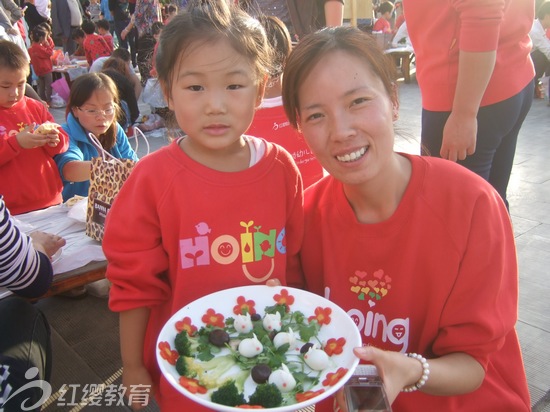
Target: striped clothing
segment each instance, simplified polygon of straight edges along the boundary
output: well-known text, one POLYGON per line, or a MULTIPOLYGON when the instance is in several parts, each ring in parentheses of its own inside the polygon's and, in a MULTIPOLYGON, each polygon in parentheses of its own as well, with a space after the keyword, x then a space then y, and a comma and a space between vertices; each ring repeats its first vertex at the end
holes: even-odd
POLYGON ((46 292, 51 282, 53 274, 53 270, 49 258, 45 255, 35 250, 30 237, 20 232, 11 219, 8 211, 2 197, 0 197, 0 286, 5 287, 19 295, 27 297, 36 297, 41 295, 46 292))

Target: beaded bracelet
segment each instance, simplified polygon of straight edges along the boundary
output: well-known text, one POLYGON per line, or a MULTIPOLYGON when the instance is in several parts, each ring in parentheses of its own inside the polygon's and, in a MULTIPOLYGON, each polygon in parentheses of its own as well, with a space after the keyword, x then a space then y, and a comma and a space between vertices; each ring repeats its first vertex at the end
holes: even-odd
POLYGON ((416 359, 421 363, 422 367, 422 375, 420 379, 414 384, 407 386, 402 389, 402 392, 413 392, 419 389, 424 386, 427 381, 429 377, 430 370, 429 368, 429 364, 426 359, 422 356, 418 354, 414 353, 409 353, 405 355, 407 356, 416 359))

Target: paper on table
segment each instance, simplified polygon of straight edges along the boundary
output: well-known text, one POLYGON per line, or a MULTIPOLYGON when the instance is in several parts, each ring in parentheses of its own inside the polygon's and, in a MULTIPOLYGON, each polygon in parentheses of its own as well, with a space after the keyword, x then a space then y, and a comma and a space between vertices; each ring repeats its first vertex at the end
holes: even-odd
POLYGON ((85 208, 81 206, 86 204, 87 197, 78 202, 71 209, 65 205, 54 206, 46 209, 32 212, 14 217, 14 222, 23 232, 28 233, 37 230, 59 235, 66 240, 66 244, 59 259, 53 263, 54 275, 67 272, 81 267, 93 261, 105 261, 105 256, 101 248, 101 244, 85 235, 85 219, 80 216, 85 208))

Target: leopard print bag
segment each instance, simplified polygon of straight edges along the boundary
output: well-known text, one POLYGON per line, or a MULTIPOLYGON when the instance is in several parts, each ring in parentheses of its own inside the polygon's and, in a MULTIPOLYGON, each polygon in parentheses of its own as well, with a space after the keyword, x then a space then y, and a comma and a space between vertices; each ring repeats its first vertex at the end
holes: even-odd
POLYGON ((101 144, 94 135, 90 133, 89 136, 92 143, 101 155, 92 159, 90 184, 88 198, 86 222, 86 235, 96 240, 102 242, 104 231, 105 218, 111 207, 113 201, 135 165, 135 161, 128 159, 118 159, 113 156, 102 148, 101 144))

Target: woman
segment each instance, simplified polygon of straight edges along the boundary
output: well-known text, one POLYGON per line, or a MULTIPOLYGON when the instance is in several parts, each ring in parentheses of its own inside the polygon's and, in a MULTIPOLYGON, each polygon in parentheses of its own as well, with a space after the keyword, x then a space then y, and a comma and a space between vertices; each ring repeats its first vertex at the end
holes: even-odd
POLYGON ((88 196, 91 173, 91 159, 99 155, 97 151, 88 138, 88 133, 92 133, 98 138, 104 149, 116 158, 138 160, 137 155, 130 146, 126 135, 116 120, 120 111, 118 92, 115 84, 105 73, 89 73, 79 77, 73 82, 66 110, 67 122, 61 126, 68 133, 70 142, 68 151, 54 158, 56 162, 64 184, 63 195, 64 202, 75 195, 88 196))
MULTIPOLYGON (((305 227, 301 258, 308 290, 324 295, 342 307, 356 321, 366 347, 355 348, 356 355, 378 368, 394 411, 530 411, 529 394, 516 331, 518 287, 517 259, 511 223, 505 206, 498 194, 486 181, 464 168, 446 160, 394 152, 394 126, 399 110, 394 70, 370 36, 354 28, 324 29, 303 40, 291 54, 284 71, 283 98, 289 121, 301 130, 310 148, 330 175, 305 191, 305 227)), ((321 403, 315 406, 317 412, 333 410, 333 404, 321 403)), ((341 398, 340 407, 346 410, 341 398)))
POLYGON ((128 63, 122 59, 115 57, 111 57, 105 61, 101 71, 112 79, 116 86, 118 91, 119 100, 123 109, 117 119, 126 132, 129 126, 133 125, 139 116, 140 113, 136 94, 136 90, 141 85, 136 85, 132 80, 139 81, 132 72, 128 63))

